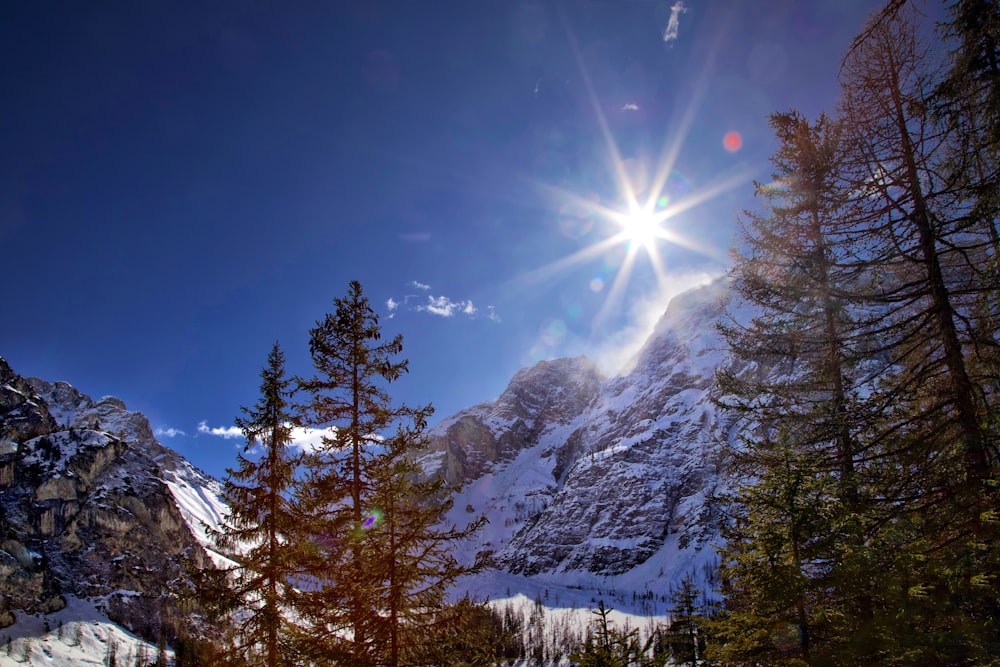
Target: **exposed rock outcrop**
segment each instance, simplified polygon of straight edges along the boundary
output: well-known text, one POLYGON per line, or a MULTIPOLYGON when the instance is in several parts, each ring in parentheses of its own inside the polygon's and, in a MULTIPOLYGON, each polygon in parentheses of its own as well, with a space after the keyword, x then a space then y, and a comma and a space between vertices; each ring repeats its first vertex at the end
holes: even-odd
POLYGON ((544 362, 516 374, 505 392, 495 401, 475 406, 441 422, 430 433, 431 447, 422 461, 427 469, 441 471, 453 483, 464 485, 455 505, 472 507, 491 519, 491 528, 482 534, 475 550, 493 549, 499 566, 511 573, 555 577, 570 583, 581 576, 616 577, 644 565, 655 575, 683 571, 713 557, 707 545, 717 534, 708 497, 718 483, 716 454, 723 427, 710 400, 715 370, 722 361, 722 344, 715 329, 728 294, 724 281, 719 281, 675 298, 626 374, 603 379, 592 362, 582 357, 544 362), (651 565, 655 554, 661 562, 651 565))
POLYGON ((66 595, 95 600, 120 625, 148 637, 180 627, 185 621, 172 594, 186 575, 184 559, 199 564, 207 562, 206 552, 189 527, 164 477, 177 474, 180 456, 156 442, 146 417, 128 410, 120 400, 108 397, 95 401, 65 383, 21 378, 0 358, 0 433, 4 434, 0 458, 0 609, 44 613, 60 608, 66 595))

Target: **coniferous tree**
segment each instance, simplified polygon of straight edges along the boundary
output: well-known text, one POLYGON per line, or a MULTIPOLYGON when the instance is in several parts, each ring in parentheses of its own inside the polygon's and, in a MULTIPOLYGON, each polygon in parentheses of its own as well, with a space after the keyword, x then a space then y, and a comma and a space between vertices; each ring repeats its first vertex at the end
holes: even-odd
POLYGON ((956 2, 951 35, 962 41, 950 68, 929 48, 907 3, 894 0, 868 25, 853 46, 842 71, 843 99, 836 137, 789 117, 773 119, 781 143, 776 184, 758 190, 769 199, 765 215, 753 217, 734 274, 737 293, 763 312, 746 327, 731 326, 725 332, 738 362, 720 375, 721 404, 735 412, 742 439, 731 456, 741 481, 733 502, 723 572, 726 603, 719 626, 725 642, 722 655, 734 659, 842 664, 870 661, 898 664, 963 664, 996 654, 998 614, 996 570, 998 305, 995 180, 997 152, 974 153, 990 145, 990 109, 981 118, 973 111, 990 92, 988 56, 977 61, 986 73, 961 95, 955 74, 996 44, 992 15, 973 31, 966 20, 985 6, 974 0, 956 2), (825 144, 833 148, 826 179, 816 179, 825 144))
POLYGON ((882 466, 902 482, 883 497, 893 519, 883 523, 907 566, 898 571, 897 583, 909 584, 897 603, 908 610, 904 618, 910 639, 887 649, 929 660, 976 660, 997 650, 998 591, 995 576, 997 441, 996 347, 998 342, 996 264, 996 209, 989 181, 997 166, 995 153, 969 159, 961 154, 988 146, 988 137, 974 125, 955 122, 961 113, 938 115, 930 104, 949 68, 929 47, 916 11, 906 7, 873 24, 844 63, 842 109, 850 129, 851 181, 863 197, 854 197, 853 207, 873 238, 881 238, 885 252, 876 266, 884 282, 879 297, 886 308, 880 338, 887 365, 873 399, 892 406, 872 438, 883 451, 882 466))
POLYGON ((219 530, 213 534, 216 544, 235 565, 206 573, 201 582, 201 598, 211 611, 227 620, 230 625, 230 657, 251 665, 274 667, 291 663, 284 640, 292 591, 292 556, 295 546, 289 539, 298 523, 288 499, 295 475, 297 457, 291 454, 292 426, 295 421, 289 403, 291 379, 285 376, 285 357, 276 342, 261 373, 260 397, 254 407, 242 409, 244 415, 235 421, 246 439, 245 451, 238 456, 239 468, 229 471, 223 486, 223 496, 230 510, 219 530), (245 455, 259 445, 262 450, 260 456, 251 458, 245 455))
POLYGON ((843 151, 842 124, 823 115, 813 124, 794 112, 772 115, 771 124, 781 145, 773 160, 776 169, 773 182, 756 186, 765 208, 746 214, 742 244, 734 254, 733 284, 739 307, 751 306, 755 315, 746 323, 731 322, 721 328, 733 354, 734 364, 718 372, 719 404, 736 416, 739 439, 729 451, 729 462, 739 483, 729 505, 732 521, 726 530, 723 567, 727 605, 718 623, 730 659, 810 659, 833 652, 837 635, 849 635, 860 641, 871 621, 872 605, 864 581, 868 551, 864 548, 865 459, 860 435, 877 416, 877 410, 863 404, 859 396, 870 392, 870 330, 875 319, 861 304, 870 290, 866 247, 858 241, 842 184, 843 151), (831 627, 830 618, 847 619, 856 625, 831 627))
POLYGON ((706 656, 705 611, 699 601, 701 593, 690 574, 682 579, 680 587, 671 594, 670 622, 661 639, 666 646, 675 664, 680 665, 700 665, 706 656))
POLYGON ((118 663, 117 658, 117 643, 114 639, 109 637, 106 649, 106 653, 104 663, 107 667, 117 667, 118 663))
POLYGON ((869 232, 883 242, 887 252, 878 260, 885 283, 880 298, 891 306, 884 329, 900 399, 922 403, 935 419, 924 422, 941 424, 961 445, 964 475, 975 485, 989 474, 988 443, 979 418, 983 409, 965 352, 968 333, 963 327, 970 296, 980 291, 978 264, 990 242, 965 224, 962 196, 944 176, 950 135, 947 124, 935 121, 927 106, 940 66, 928 57, 912 12, 902 9, 890 19, 873 26, 866 39, 858 44, 844 65, 842 107, 849 131, 852 178, 860 194, 852 201, 869 232), (930 389, 937 395, 929 400, 922 390, 930 389))
POLYGON ((310 658, 320 663, 362 665, 407 663, 419 648, 433 645, 447 612, 443 593, 456 577, 468 571, 449 552, 468 531, 435 528, 450 507, 440 481, 420 481, 419 469, 408 457, 419 445, 430 409, 393 405, 386 387, 407 372, 407 360, 396 360, 402 349, 401 335, 384 342, 377 318, 357 281, 351 283, 346 297, 335 299, 335 311, 316 323, 310 334, 310 350, 316 375, 298 382, 310 399, 301 407, 309 424, 327 429, 320 446, 305 457, 306 476, 298 489, 298 503, 307 518, 300 537, 306 549, 303 565, 308 577, 297 606, 307 626, 301 638, 310 658))
POLYGON ((588 636, 582 648, 568 657, 574 664, 583 667, 651 667, 665 664, 665 656, 651 657, 655 637, 651 636, 644 642, 640 641, 638 629, 622 630, 615 628, 613 622, 609 617, 611 609, 606 608, 603 600, 599 600, 598 609, 593 611, 593 633, 588 636))

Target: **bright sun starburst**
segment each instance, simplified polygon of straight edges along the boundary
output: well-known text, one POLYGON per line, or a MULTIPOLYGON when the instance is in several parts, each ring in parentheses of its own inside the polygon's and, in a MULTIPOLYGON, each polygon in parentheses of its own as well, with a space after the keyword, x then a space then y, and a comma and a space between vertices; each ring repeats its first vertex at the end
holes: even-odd
POLYGON ((643 248, 648 252, 658 239, 664 236, 663 231, 660 227, 661 221, 653 211, 645 207, 631 205, 629 211, 616 217, 622 228, 621 234, 628 242, 631 248, 643 248))
MULTIPOLYGON (((693 122, 708 79, 707 72, 699 79, 703 85, 691 96, 689 104, 651 179, 637 181, 630 175, 614 139, 571 31, 567 30, 569 39, 577 59, 582 77, 607 147, 610 168, 616 185, 616 202, 609 206, 560 188, 548 188, 561 205, 584 213, 587 217, 611 223, 618 231, 572 254, 522 276, 522 280, 529 282, 546 280, 561 271, 583 262, 589 261, 625 246, 624 255, 614 271, 614 276, 594 325, 614 311, 621 300, 637 261, 643 255, 654 271, 659 289, 666 294, 670 288, 669 274, 660 248, 669 245, 676 245, 710 257, 719 257, 721 253, 676 230, 676 216, 750 180, 751 172, 745 169, 707 187, 693 191, 673 192, 667 183, 677 179, 675 168, 678 155, 693 122)), ((591 281, 591 289, 603 291, 605 282, 603 278, 591 281)))

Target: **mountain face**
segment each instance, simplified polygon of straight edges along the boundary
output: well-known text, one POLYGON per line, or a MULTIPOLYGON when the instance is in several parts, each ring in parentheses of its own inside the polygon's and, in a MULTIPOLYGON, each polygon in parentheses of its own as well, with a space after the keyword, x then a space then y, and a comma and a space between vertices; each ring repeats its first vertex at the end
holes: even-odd
POLYGON ((217 515, 222 507, 218 500, 218 484, 156 441, 146 418, 110 396, 95 401, 65 383, 21 378, 0 357, 0 625, 12 623, 11 609, 43 614, 62 608, 68 596, 91 599, 113 620, 143 636, 154 637, 165 628, 173 632, 183 626, 184 618, 170 594, 185 577, 184 558, 199 566, 209 561, 203 533, 195 517, 217 515))
POLYGON ((516 374, 503 394, 495 401, 471 407, 437 424, 429 433, 430 445, 422 460, 425 470, 442 472, 459 490, 452 516, 485 514, 491 521, 471 549, 493 551, 499 567, 509 573, 570 585, 608 585, 634 590, 666 589, 678 577, 701 568, 715 557, 709 543, 718 536, 708 497, 720 483, 715 455, 726 430, 710 400, 715 370, 723 360, 723 345, 715 329, 728 297, 724 281, 719 281, 675 297, 627 373, 609 378, 602 377, 593 363, 582 357, 544 362, 516 374))

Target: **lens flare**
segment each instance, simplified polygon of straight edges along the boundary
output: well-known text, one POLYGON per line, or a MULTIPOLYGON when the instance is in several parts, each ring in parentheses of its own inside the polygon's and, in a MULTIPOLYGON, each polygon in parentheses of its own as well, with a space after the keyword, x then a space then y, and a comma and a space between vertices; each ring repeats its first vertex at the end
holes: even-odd
POLYGON ((723 146, 726 151, 733 153, 737 151, 742 147, 743 141, 739 132, 731 131, 725 134, 723 138, 723 146))
POLYGON ((383 514, 379 509, 374 509, 365 517, 362 523, 362 529, 367 530, 372 529, 382 522, 383 518, 383 514))

